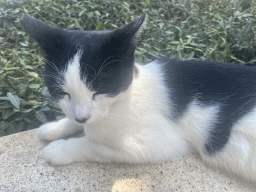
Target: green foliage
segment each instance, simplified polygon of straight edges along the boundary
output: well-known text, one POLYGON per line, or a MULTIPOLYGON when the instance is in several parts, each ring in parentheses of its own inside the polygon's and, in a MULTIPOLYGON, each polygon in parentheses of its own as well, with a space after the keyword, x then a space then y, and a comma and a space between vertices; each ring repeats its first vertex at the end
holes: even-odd
POLYGON ((144 63, 159 57, 175 57, 181 59, 190 59, 213 60, 244 63, 250 62, 256 64, 256 47, 255 43, 256 21, 256 2, 252 0, 154 0, 129 0, 125 1, 107 0, 92 0, 88 1, 80 0, 57 0, 53 1, 47 0, 1 0, 0 5, 0 136, 30 129, 37 127, 42 123, 61 117, 63 114, 52 100, 43 83, 42 75, 44 66, 42 57, 36 43, 23 29, 19 21, 23 14, 27 13, 48 23, 53 26, 71 29, 78 28, 88 30, 111 30, 129 23, 137 16, 147 11, 148 21, 144 28, 144 32, 141 37, 142 41, 136 52, 136 58, 139 63, 144 63))

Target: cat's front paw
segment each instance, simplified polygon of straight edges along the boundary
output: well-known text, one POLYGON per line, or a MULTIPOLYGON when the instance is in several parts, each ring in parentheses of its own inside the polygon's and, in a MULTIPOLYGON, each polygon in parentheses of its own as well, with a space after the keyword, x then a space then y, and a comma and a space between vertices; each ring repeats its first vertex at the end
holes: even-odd
POLYGON ((40 140, 52 141, 67 137, 72 135, 78 131, 83 130, 83 126, 75 124, 68 118, 66 118, 53 122, 47 123, 38 128, 37 134, 40 140))
POLYGON ((59 131, 57 129, 59 128, 55 126, 56 123, 47 123, 45 124, 40 127, 39 128, 37 132, 38 137, 40 140, 51 141, 59 139, 60 135, 59 131))
POLYGON ((71 151, 68 148, 71 146, 68 146, 68 140, 60 139, 62 140, 58 140, 51 143, 46 147, 44 148, 43 153, 45 161, 50 163, 54 165, 64 165, 73 163, 74 161, 72 157, 71 151))
POLYGON ((73 133, 73 127, 69 124, 72 124, 69 122, 71 121, 66 118, 62 119, 61 120, 48 123, 45 124, 38 128, 40 129, 37 130, 37 134, 39 138, 39 139, 47 141, 52 141, 60 139, 73 133), (67 127, 66 128, 66 129, 63 128, 67 127))

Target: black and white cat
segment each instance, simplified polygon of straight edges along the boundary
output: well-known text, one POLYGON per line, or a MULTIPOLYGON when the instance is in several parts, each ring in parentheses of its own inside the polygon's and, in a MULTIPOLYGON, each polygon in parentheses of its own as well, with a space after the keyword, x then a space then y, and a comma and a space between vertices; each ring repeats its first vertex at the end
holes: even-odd
POLYGON ((52 27, 43 22, 25 14, 21 20, 22 25, 40 45, 46 54, 45 82, 51 94, 63 110, 67 117, 61 120, 43 125, 39 128, 37 134, 40 139, 53 141, 43 151, 45 160, 55 165, 62 165, 84 161, 141 163, 173 160, 183 156, 194 150, 198 151, 204 161, 211 165, 234 173, 252 181, 256 183, 256 67, 211 61, 198 61, 194 60, 182 61, 167 58, 157 59, 146 65, 135 64, 134 52, 146 18, 144 14, 126 26, 112 31, 96 31, 68 30, 52 27), (79 130, 84 130, 86 136, 81 138, 61 139, 73 134, 79 130))

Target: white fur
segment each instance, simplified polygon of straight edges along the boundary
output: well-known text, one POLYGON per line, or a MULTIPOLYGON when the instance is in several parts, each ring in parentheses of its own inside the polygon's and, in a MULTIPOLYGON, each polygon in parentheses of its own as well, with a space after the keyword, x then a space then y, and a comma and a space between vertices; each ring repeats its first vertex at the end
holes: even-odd
POLYGON ((103 96, 97 97, 94 102, 91 98, 93 94, 74 73, 79 74, 78 66, 75 58, 66 71, 66 80, 65 91, 72 94, 70 101, 67 96, 60 101, 60 105, 69 118, 74 119, 77 115, 74 109, 83 106, 86 112, 89 111, 91 117, 86 123, 84 129, 86 137, 82 139, 72 139, 53 142, 45 148, 44 153, 45 159, 53 164, 62 164, 71 163, 70 154, 76 153, 81 155, 72 155, 72 162, 83 161, 91 161, 110 162, 114 161, 127 162, 151 162, 170 159, 172 160, 184 155, 188 151, 188 147, 185 141, 180 137, 179 128, 170 126, 168 118, 168 102, 161 76, 153 75, 157 69, 160 75, 162 75, 156 65, 142 67, 138 65, 139 73, 139 78, 135 79, 131 87, 126 92, 120 93, 116 98, 108 98, 103 96), (80 145, 75 142, 84 143, 80 145), (107 112, 102 113, 103 109, 107 112), (88 151, 83 154, 82 151, 88 151), (75 146, 71 148, 67 146, 75 146))
POLYGON ((210 157, 204 154, 201 154, 203 160, 211 165, 230 172, 243 177, 249 180, 256 182, 256 127, 255 129, 256 121, 256 108, 253 111, 241 119, 235 124, 233 129, 228 143, 222 151, 210 157))
POLYGON ((192 102, 191 102, 186 112, 182 118, 177 122, 179 126, 179 129, 182 130, 181 134, 183 134, 185 138, 186 141, 190 143, 190 147, 191 146, 199 152, 203 154, 204 153, 204 149, 203 147, 205 143, 209 137, 209 130, 210 132, 212 125, 216 122, 218 111, 219 113, 219 106, 215 105, 216 106, 208 106, 200 105, 198 101, 196 99, 192 102))
POLYGON ((102 97, 102 95, 97 95, 95 100, 92 99, 94 93, 89 88, 85 86, 85 79, 81 79, 80 74, 80 66, 79 59, 80 61, 81 52, 78 52, 75 56, 69 63, 67 68, 64 73, 65 80, 65 84, 63 87, 64 91, 70 94, 71 100, 67 95, 62 99, 58 103, 63 110, 67 117, 68 117, 75 122, 75 118, 81 119, 90 117, 87 123, 93 122, 96 119, 103 116, 108 113, 109 106, 114 102, 114 99, 110 97, 102 97))
POLYGON ((134 79, 132 84, 128 90, 113 98, 106 97, 102 95, 96 96, 95 100, 91 100, 93 94, 85 85, 79 74, 79 55, 76 55, 69 65, 65 73, 66 82, 63 89, 71 95, 71 100, 66 95, 59 103, 66 114, 68 118, 62 120, 44 125, 38 130, 38 135, 41 139, 48 140, 55 140, 71 134, 83 127, 86 136, 82 138, 75 138, 55 141, 48 145, 44 150, 44 157, 46 161, 56 165, 62 165, 80 161, 119 162, 139 163, 142 162, 153 162, 167 160, 173 160, 182 156, 194 149, 200 153, 203 159, 211 165, 227 170, 256 182, 256 155, 256 136, 255 123, 256 109, 251 113, 237 122, 231 134, 230 140, 224 150, 214 155, 210 156, 204 153, 204 144, 208 138, 211 125, 216 122, 219 106, 217 105, 208 106, 200 104, 196 99, 191 102, 182 118, 176 122, 171 121, 169 115, 172 108, 172 103, 168 102, 167 93, 163 80, 163 76, 158 64, 153 62, 145 66, 136 65, 140 74, 134 79), (85 125, 70 122, 69 118, 74 122, 74 118, 82 118, 89 115, 89 119, 85 125))
POLYGON ((83 126, 75 124, 75 123, 68 118, 65 118, 55 122, 51 122, 43 125, 38 129, 37 134, 40 139, 44 140, 51 141, 66 137, 71 135, 78 131, 83 129, 83 126))

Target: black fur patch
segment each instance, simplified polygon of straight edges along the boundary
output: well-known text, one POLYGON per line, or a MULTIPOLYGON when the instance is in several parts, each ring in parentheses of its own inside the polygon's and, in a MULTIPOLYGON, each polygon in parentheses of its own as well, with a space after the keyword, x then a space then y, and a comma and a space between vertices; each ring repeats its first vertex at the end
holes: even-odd
POLYGON ((47 24, 28 15, 24 15, 21 21, 23 26, 40 45, 46 54, 45 82, 52 96, 57 100, 63 97, 63 90, 60 88, 63 83, 64 79, 62 75, 57 72, 64 71, 67 67, 68 62, 79 52, 82 53, 80 61, 81 77, 86 80, 85 84, 93 91, 97 91, 95 95, 100 94, 105 94, 109 96, 114 96, 121 92, 126 90, 132 82, 134 70, 134 52, 139 38, 138 33, 146 17, 146 13, 129 24, 122 28, 119 28, 111 32, 90 31, 76 30, 66 30, 49 26, 47 24))
POLYGON ((179 61, 175 59, 169 59, 168 58, 156 60, 163 65, 166 82, 170 91, 170 99, 174 105, 174 109, 171 113, 173 119, 178 120, 184 113, 191 102, 196 98, 201 103, 205 105, 220 104, 220 111, 217 122, 211 131, 207 142, 204 147, 209 154, 213 154, 223 148, 228 141, 232 127, 236 122, 251 111, 255 107, 256 101, 255 92, 256 94, 256 67, 243 65, 211 61, 199 61, 195 60, 183 61, 179 61))

